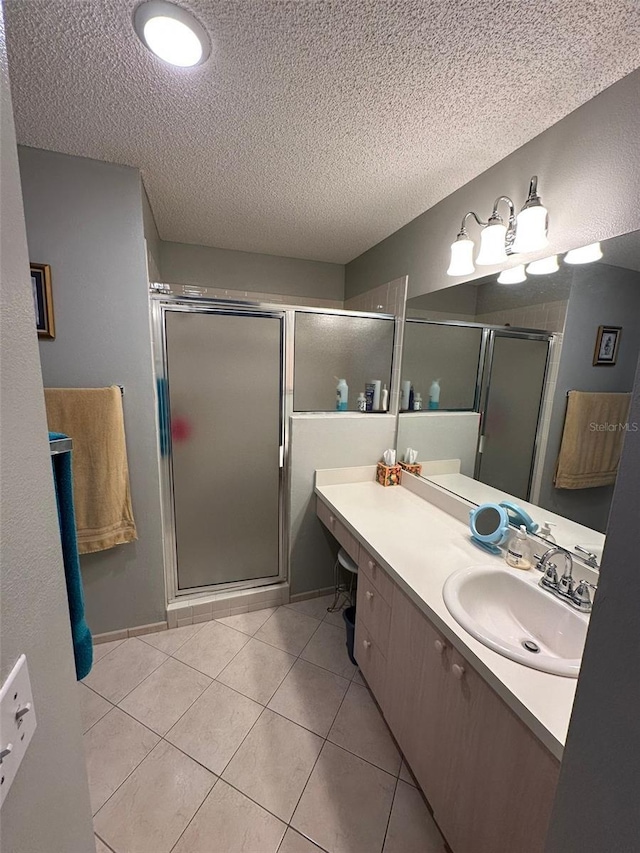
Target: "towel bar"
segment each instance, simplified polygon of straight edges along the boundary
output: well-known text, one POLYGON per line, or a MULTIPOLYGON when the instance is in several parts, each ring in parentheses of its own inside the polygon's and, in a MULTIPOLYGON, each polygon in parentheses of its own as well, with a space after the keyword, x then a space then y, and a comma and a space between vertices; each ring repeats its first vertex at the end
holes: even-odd
POLYGON ((54 439, 49 441, 51 455, 54 455, 71 451, 73 446, 73 442, 71 438, 64 438, 62 439, 54 439))

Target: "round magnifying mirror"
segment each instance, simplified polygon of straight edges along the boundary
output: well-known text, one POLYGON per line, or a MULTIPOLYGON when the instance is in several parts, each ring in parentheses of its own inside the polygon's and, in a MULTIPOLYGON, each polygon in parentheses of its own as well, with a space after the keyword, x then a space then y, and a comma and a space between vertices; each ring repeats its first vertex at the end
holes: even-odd
POLYGON ((499 553, 499 545, 506 540, 509 529, 509 518, 505 508, 496 504, 484 504, 471 511, 470 518, 471 539, 476 544, 493 553, 499 553))

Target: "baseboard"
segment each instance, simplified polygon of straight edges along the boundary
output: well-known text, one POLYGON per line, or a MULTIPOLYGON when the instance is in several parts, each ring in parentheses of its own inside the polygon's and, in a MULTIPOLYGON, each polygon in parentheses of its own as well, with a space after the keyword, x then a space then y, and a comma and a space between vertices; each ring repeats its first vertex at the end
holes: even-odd
POLYGON ((94 645, 118 640, 122 640, 146 634, 153 633, 167 629, 167 621, 163 621, 134 627, 128 629, 124 629, 93 635, 93 641, 94 645))
POLYGON ((309 591, 292 595, 290 597, 290 603, 294 603, 319 597, 335 593, 335 588, 332 586, 314 591, 309 591))

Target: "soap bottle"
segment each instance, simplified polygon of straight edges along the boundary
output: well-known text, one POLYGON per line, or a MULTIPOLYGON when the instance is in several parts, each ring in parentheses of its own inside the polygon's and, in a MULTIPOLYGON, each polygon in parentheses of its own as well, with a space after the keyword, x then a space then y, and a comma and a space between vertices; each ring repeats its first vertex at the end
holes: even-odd
POLYGON ((413 400, 413 411, 421 411, 423 406, 422 398, 420 392, 415 392, 413 400))
POLYGON ((336 389, 336 410, 342 412, 347 411, 348 403, 348 386, 345 379, 338 379, 338 383, 336 389))
POLYGON ((521 525, 518 531, 515 532, 509 540, 508 549, 505 557, 507 564, 515 568, 526 570, 531 568, 531 550, 525 526, 521 525))
POLYGON ((385 412, 388 410, 388 402, 389 392, 385 383, 381 392, 380 403, 380 411, 385 412))
POLYGON ((440 379, 435 379, 432 383, 430 387, 429 396, 429 409, 439 409, 440 387, 440 379))
POLYGON ((411 384, 409 395, 409 405, 408 407, 410 411, 413 411, 414 407, 414 389, 412 385, 411 384))
POLYGON ((546 520, 543 525, 538 532, 538 536, 544 539, 551 544, 556 544, 557 541, 552 532, 550 528, 557 526, 557 525, 546 520))
POLYGON ((367 412, 367 399, 364 392, 360 392, 360 393, 357 399, 357 408, 359 412, 367 412))

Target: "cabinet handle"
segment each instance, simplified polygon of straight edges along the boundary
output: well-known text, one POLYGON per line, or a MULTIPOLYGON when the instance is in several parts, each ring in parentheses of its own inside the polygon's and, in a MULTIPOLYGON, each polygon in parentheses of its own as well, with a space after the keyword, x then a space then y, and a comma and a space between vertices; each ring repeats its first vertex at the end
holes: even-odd
POLYGON ((329 522, 331 527, 333 527, 335 523, 335 519, 333 515, 330 515, 329 518, 329 522))
POLYGON ((373 572, 375 565, 374 561, 370 560, 369 559, 368 564, 369 570, 373 572))
POLYGON ((366 591, 366 596, 368 600, 372 600, 374 597, 374 593, 370 591, 366 591))
POLYGON ((371 641, 367 639, 366 638, 363 642, 363 645, 365 649, 369 649, 371 646, 371 641))
POLYGON ((443 642, 439 639, 437 639, 434 643, 435 650, 436 650, 438 654, 442 654, 444 650, 445 646, 443 642))
POLYGON ((452 672, 454 676, 457 680, 461 680, 463 677, 465 672, 464 667, 457 664, 452 664, 452 672))

